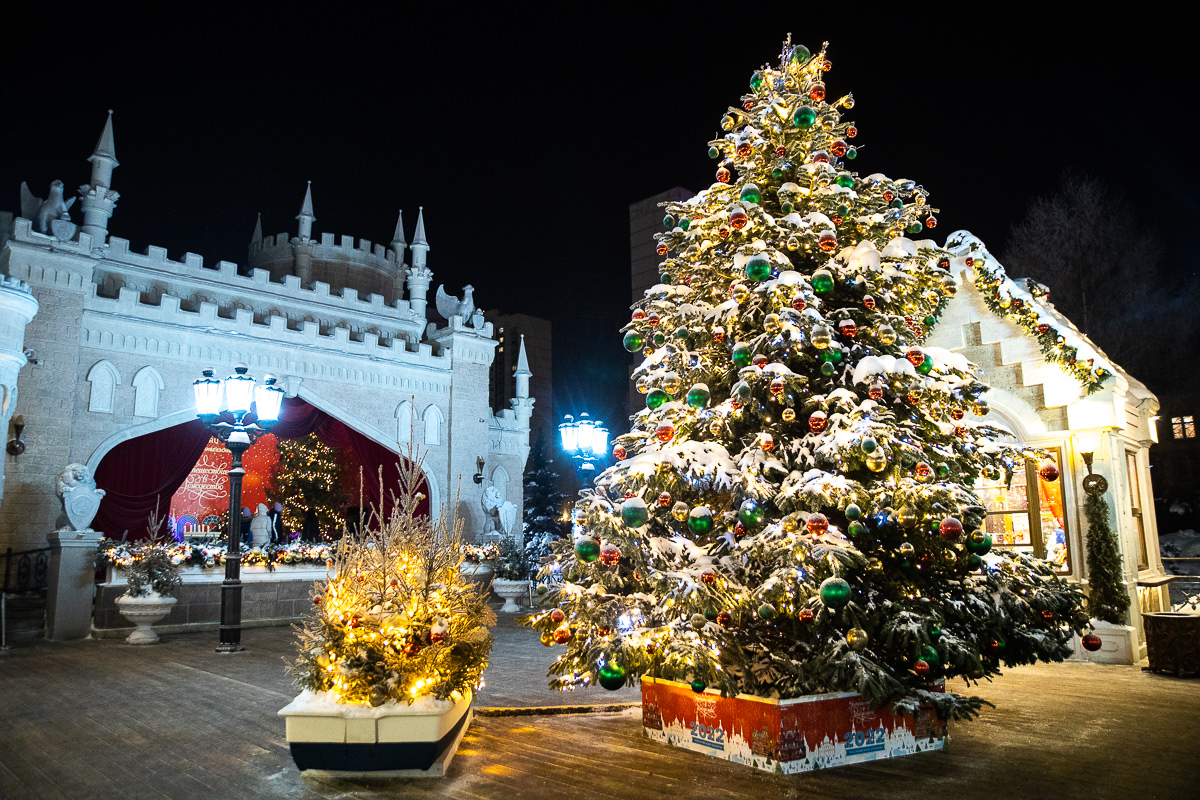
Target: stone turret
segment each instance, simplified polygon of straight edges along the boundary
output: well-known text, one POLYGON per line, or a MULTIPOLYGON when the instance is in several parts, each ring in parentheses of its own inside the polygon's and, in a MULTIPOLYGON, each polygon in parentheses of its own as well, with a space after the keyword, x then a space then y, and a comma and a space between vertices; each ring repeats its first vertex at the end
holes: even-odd
POLYGON ((402 215, 402 210, 399 210, 393 238, 390 244, 395 258, 395 268, 392 303, 403 300, 405 284, 404 256, 407 245, 404 234, 402 215))
POLYGON ((430 248, 426 240, 423 218, 423 205, 420 209, 413 244, 409 247, 412 251, 412 267, 405 272, 408 279, 410 305, 415 314, 424 318, 426 313, 428 289, 430 285, 433 273, 426 265, 427 252, 430 248))
POLYGON ((299 222, 297 236, 291 240, 294 257, 294 274, 300 278, 301 285, 306 286, 310 285, 312 281, 312 225, 315 220, 313 209, 311 184, 309 180, 301 210, 296 218, 299 222))
MULTIPOLYGON (((18 373, 28 362, 24 341, 26 325, 30 322, 39 310, 39 303, 34 297, 28 284, 21 280, 0 275, 0 429, 4 434, 0 447, 4 447, 16 431, 10 432, 9 423, 16 405, 18 373)), ((0 454, 0 501, 4 492, 4 464, 8 459, 17 457, 0 454)))
POLYGON ((120 194, 111 189, 113 169, 119 165, 115 155, 115 151, 112 122, 112 110, 110 109, 102 133, 93 153, 87 160, 92 164, 91 182, 79 187, 83 216, 82 231, 91 235, 96 246, 102 246, 106 241, 108 233, 107 226, 120 194))
MULTIPOLYGON (((516 393, 516 397, 510 400, 515 417, 519 421, 521 429, 525 431, 527 440, 535 399, 529 396, 529 382, 532 375, 529 365, 524 342, 524 336, 522 333, 520 340, 517 367, 514 373, 516 393)), ((526 449, 528 445, 526 441, 526 449)))

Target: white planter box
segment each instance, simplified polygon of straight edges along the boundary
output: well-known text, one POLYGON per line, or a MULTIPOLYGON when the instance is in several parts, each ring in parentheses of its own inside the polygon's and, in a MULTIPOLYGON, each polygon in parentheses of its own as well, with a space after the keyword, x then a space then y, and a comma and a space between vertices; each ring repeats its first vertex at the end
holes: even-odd
POLYGON ((1091 622, 1095 632, 1102 640, 1101 648, 1096 651, 1089 651, 1083 648, 1080 637, 1074 636, 1072 646, 1080 659, 1102 664, 1125 665, 1135 664, 1141 658, 1134 658, 1138 651, 1138 639, 1136 629, 1131 626, 1115 625, 1093 618, 1091 622))
POLYGON ((456 701, 427 701, 412 707, 390 703, 378 708, 314 703, 312 693, 305 693, 277 713, 286 718, 286 735, 294 761, 304 774, 326 774, 339 777, 442 777, 472 719, 470 692, 456 701))

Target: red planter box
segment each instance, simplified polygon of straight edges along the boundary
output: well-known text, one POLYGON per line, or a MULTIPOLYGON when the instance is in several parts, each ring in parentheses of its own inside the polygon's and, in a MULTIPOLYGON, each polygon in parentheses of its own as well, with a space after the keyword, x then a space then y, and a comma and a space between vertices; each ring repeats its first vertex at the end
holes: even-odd
POLYGON ((789 774, 911 754, 943 748, 947 735, 946 724, 928 709, 915 718, 896 714, 885 707, 877 709, 855 693, 825 694, 787 700, 774 700, 745 695, 723 699, 715 689, 695 694, 687 684, 645 677, 641 678, 644 735, 652 739, 763 770, 789 774))

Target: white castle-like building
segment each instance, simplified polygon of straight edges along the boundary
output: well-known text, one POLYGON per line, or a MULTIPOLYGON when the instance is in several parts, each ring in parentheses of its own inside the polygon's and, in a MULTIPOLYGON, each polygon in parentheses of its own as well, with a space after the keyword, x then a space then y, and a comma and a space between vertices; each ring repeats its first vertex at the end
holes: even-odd
POLYGON ((45 547, 51 533, 64 526, 54 482, 68 464, 84 464, 94 473, 114 447, 137 437, 196 419, 192 385, 206 367, 223 377, 243 362, 254 376, 275 375, 284 390, 396 453, 405 453, 411 436, 423 452, 431 513, 460 514, 468 540, 497 525, 481 502, 491 487, 518 510, 511 530, 520 531, 521 479, 528 451, 531 410, 528 361, 522 352, 510 408, 494 412, 489 403, 489 370, 496 346, 491 326, 465 300, 443 325, 427 322, 427 296, 432 279, 422 210, 409 244, 400 218, 388 245, 327 233, 315 234, 311 185, 305 195, 294 235, 263 236, 259 217, 245 268, 223 261, 211 265, 192 252, 173 262, 161 246, 133 252, 128 241, 109 234, 109 223, 120 200, 112 181, 117 163, 111 112, 92 156, 90 182, 80 187, 75 208, 56 180, 44 202, 23 187, 21 215, 0 214, 0 418, 11 446, 0 464, 0 550, 45 547))

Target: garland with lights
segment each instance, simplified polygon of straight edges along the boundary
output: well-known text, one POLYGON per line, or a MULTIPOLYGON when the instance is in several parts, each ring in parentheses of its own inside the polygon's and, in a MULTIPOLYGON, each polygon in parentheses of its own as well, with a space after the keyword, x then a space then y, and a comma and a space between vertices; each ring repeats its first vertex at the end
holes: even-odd
MULTIPOLYGON (((241 544, 242 566, 266 566, 270 569, 285 565, 326 565, 332 554, 332 547, 327 544, 313 544, 298 542, 285 545, 269 545, 253 548, 245 544, 241 544)), ((194 567, 204 569, 212 569, 223 566, 226 550, 223 544, 202 544, 183 541, 158 545, 172 564, 178 567, 194 567)), ((111 566, 127 571, 138 556, 139 544, 106 539, 101 539, 97 559, 98 567, 111 566)))
POLYGON ((313 593, 314 610, 298 629, 297 658, 288 665, 299 689, 330 693, 339 704, 378 706, 390 701, 409 703, 423 697, 448 698, 465 694, 479 684, 493 641, 487 629, 496 619, 487 602, 487 594, 460 570, 465 554, 460 525, 417 515, 423 476, 419 460, 411 455, 402 465, 392 516, 375 531, 370 526, 345 532, 335 548, 329 578, 313 593))
POLYGON ((1098 392, 1113 374, 1102 367, 1095 367, 1093 358, 1079 359, 1078 348, 1070 344, 1062 333, 1038 313, 1035 302, 1048 303, 1048 292, 1045 287, 1031 280, 1025 281, 1024 290, 1031 296, 1033 303, 1012 295, 1012 288, 1016 288, 998 264, 992 269, 985 253, 979 250, 973 242, 973 253, 964 256, 964 265, 974 269, 974 283, 989 309, 999 316, 1021 326, 1027 334, 1036 340, 1045 359, 1056 364, 1079 382, 1087 394, 1098 392))
POLYGON ((623 334, 626 348, 643 356, 632 377, 647 403, 612 449, 617 462, 580 495, 574 542, 559 543, 541 574, 561 573, 564 583, 547 596, 551 608, 527 617, 547 645, 567 646, 550 670, 553 688, 618 687, 642 675, 688 682, 694 690, 784 698, 847 690, 907 712, 928 704, 944 717, 972 717, 984 701, 942 690, 946 679, 984 680, 1006 665, 1067 658, 1072 635, 1086 624, 1082 595, 1041 560, 993 548, 984 527, 985 509, 969 488, 979 476, 997 480, 1041 453, 997 444, 1004 431, 979 418, 989 413, 978 371, 962 355, 923 345, 925 332, 956 288, 947 249, 906 237, 937 224, 924 189, 911 181, 849 172, 857 129, 839 116, 854 100, 825 101, 826 55, 787 42, 777 67, 756 70, 741 106, 730 108, 708 153, 719 162, 715 184, 686 202, 666 204, 665 231, 657 236, 663 277, 636 306, 623 334))

